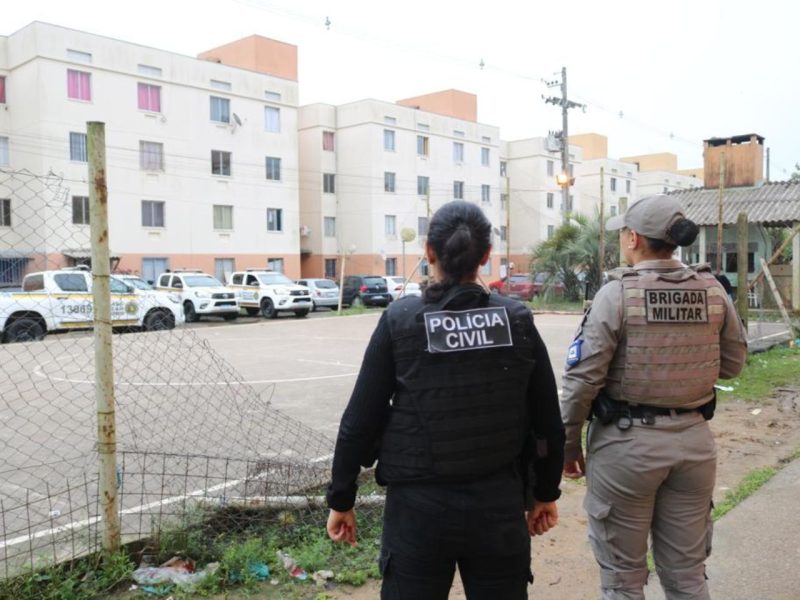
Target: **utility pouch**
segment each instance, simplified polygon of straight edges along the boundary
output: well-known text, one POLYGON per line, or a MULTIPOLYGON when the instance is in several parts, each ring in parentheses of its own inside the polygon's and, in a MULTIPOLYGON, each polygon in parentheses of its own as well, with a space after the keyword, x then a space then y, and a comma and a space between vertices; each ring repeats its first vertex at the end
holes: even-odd
POLYGON ((592 404, 592 413, 601 424, 607 425, 614 421, 619 415, 618 407, 616 402, 601 393, 595 399, 592 404))
POLYGON ((717 400, 716 393, 716 389, 714 389, 713 394, 713 398, 708 402, 697 409, 706 421, 710 421, 714 417, 717 400))

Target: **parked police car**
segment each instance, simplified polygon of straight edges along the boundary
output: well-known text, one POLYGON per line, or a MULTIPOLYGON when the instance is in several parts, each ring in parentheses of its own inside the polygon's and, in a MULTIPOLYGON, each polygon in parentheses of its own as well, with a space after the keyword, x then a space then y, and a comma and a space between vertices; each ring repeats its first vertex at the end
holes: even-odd
MULTIPOLYGON (((22 291, 0 292, 0 328, 3 342, 21 342, 41 339, 49 332, 72 329, 92 328, 93 324, 92 276, 87 266, 30 273, 23 278, 22 291)), ((146 331, 171 329, 183 321, 179 297, 156 292, 138 291, 113 275, 110 281, 112 326, 117 327, 140 327, 146 331)))
POLYGON ((304 318, 312 308, 312 302, 310 292, 308 288, 296 284, 280 272, 252 269, 232 273, 229 286, 238 292, 240 305, 245 308, 248 314, 254 316, 260 313, 264 318, 276 318, 280 312, 292 312, 296 318, 304 318))
POLYGON ((190 270, 186 269, 169 272, 161 274, 158 279, 156 289, 177 294, 183 307, 186 322, 194 322, 203 316, 220 316, 227 320, 235 320, 239 314, 239 302, 235 291, 224 286, 218 279, 199 270, 190 270))

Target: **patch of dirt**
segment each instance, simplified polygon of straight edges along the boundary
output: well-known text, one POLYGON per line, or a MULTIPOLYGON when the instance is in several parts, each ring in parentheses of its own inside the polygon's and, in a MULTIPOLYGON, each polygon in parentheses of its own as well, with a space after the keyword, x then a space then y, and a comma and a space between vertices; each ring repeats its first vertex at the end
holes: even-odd
MULTIPOLYGON (((800 447, 800 393, 793 389, 778 389, 772 399, 760 403, 728 402, 720 405, 711 424, 718 445, 718 468, 714 501, 720 501, 729 489, 734 488, 749 471, 766 466, 775 466, 800 447)), ((565 481, 562 485, 563 495, 559 502, 560 524, 545 536, 533 538, 535 584, 529 588, 529 596, 538 600, 591 600, 598 597, 599 577, 597 568, 586 537, 586 520, 582 505, 585 488, 584 482, 565 481)), ((379 598, 380 582, 371 581, 362 587, 354 588, 343 586, 327 592, 330 598, 338 600, 372 600, 379 598)), ((466 598, 460 582, 457 577, 450 595, 451 599, 466 598)), ((657 576, 651 576, 649 586, 659 586, 657 576)))

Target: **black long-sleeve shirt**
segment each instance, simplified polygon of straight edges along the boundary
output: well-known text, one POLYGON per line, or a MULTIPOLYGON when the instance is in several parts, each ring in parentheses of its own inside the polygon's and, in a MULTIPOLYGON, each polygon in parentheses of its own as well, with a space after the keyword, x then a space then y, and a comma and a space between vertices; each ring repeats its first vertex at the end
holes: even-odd
MULTIPOLYGON (((395 372, 390 333, 386 312, 384 312, 369 342, 353 392, 342 417, 333 460, 332 479, 327 492, 328 507, 338 511, 347 511, 354 506, 357 489, 356 481, 365 458, 374 454, 375 446, 386 422, 395 385, 395 372)), ((559 486, 563 465, 564 429, 561 418, 556 383, 546 348, 535 328, 535 366, 530 378, 527 393, 530 412, 533 416, 534 437, 543 442, 538 444, 540 451, 530 464, 522 467, 527 470, 533 466, 533 497, 539 501, 552 501, 560 496, 559 486), (546 447, 546 453, 541 452, 542 447, 546 447)))

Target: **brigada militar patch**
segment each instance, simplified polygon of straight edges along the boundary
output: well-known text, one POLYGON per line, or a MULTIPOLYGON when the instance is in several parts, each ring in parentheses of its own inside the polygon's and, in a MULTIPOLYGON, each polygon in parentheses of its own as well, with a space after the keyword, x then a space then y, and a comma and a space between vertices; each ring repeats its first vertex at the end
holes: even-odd
POLYGON ((707 290, 688 290, 674 289, 666 290, 662 289, 656 290, 645 289, 646 321, 653 323, 699 323, 708 322, 707 290))
POLYGON ((460 311, 444 311, 425 313, 425 323, 429 352, 434 353, 454 352, 485 349, 512 345, 511 333, 508 315, 505 307, 491 307, 460 311))

